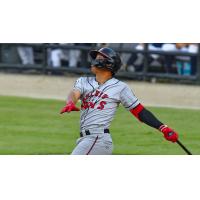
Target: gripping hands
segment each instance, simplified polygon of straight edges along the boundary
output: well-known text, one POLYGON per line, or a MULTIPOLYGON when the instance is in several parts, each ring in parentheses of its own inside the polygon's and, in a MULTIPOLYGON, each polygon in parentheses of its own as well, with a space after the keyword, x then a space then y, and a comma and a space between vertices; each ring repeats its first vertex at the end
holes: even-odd
POLYGON ((61 111, 60 114, 64 114, 62 113, 68 112, 68 113, 72 111, 79 111, 81 110, 77 107, 75 105, 72 101, 69 101, 66 105, 61 111))
POLYGON ((178 134, 173 130, 166 125, 161 125, 159 128, 159 129, 164 135, 165 139, 170 141, 173 142, 177 142, 178 138, 178 134))

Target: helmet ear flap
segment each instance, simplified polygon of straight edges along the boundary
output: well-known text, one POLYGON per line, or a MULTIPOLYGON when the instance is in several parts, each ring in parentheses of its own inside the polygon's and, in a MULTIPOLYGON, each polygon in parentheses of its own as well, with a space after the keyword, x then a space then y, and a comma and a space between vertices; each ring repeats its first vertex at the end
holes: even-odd
POLYGON ((121 61, 120 55, 116 53, 116 56, 113 57, 114 62, 113 63, 113 70, 112 70, 114 74, 120 69, 122 64, 121 61))

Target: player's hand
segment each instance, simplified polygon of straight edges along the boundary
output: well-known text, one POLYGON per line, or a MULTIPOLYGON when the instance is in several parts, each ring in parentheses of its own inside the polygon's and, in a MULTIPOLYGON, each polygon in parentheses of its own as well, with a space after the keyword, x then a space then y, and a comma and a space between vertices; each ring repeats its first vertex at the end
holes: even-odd
POLYGON ((62 114, 66 112, 68 112, 68 113, 72 111, 79 111, 81 110, 77 107, 75 105, 71 100, 70 102, 68 102, 64 108, 60 111, 60 114, 62 114))
POLYGON ((173 142, 177 142, 178 138, 178 133, 177 133, 166 125, 161 125, 159 129, 164 135, 165 139, 170 141, 173 142))

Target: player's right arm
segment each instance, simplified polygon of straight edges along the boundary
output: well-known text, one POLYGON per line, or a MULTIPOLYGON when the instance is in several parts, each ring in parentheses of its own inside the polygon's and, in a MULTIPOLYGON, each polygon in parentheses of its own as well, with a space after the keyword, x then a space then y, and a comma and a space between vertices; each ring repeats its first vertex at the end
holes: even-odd
POLYGON ((79 111, 80 110, 77 106, 76 108, 76 104, 81 97, 82 93, 83 95, 84 89, 84 84, 85 78, 81 77, 75 82, 75 83, 73 88, 71 92, 69 94, 66 102, 66 106, 61 110, 60 114, 67 112, 75 111, 79 111))
POLYGON ((76 108, 76 103, 77 103, 81 96, 81 92, 78 90, 75 89, 71 91, 68 96, 65 107, 63 108, 62 109, 60 113, 61 114, 66 113, 64 112, 68 112, 68 113, 72 111, 80 111, 80 110, 77 106, 76 108))

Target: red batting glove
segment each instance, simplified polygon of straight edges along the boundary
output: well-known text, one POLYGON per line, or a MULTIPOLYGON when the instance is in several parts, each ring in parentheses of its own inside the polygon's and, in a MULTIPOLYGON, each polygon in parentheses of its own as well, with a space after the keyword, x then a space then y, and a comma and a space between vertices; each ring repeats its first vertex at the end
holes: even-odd
POLYGON ((66 105, 61 111, 60 114, 64 114, 62 113, 68 112, 68 113, 72 111, 79 111, 81 110, 77 107, 75 105, 72 101, 69 101, 66 105))
POLYGON ((177 142, 178 138, 178 134, 173 130, 166 125, 161 125, 159 128, 159 129, 164 135, 165 139, 170 141, 173 142, 177 142))

